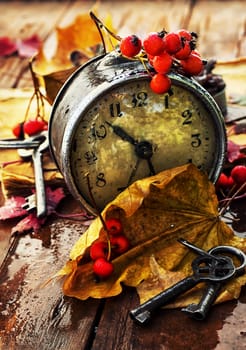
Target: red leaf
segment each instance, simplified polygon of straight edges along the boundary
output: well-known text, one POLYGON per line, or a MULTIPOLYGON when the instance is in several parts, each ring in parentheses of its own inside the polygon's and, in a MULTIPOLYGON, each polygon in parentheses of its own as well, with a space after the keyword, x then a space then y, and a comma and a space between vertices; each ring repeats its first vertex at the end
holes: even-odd
POLYGON ((12 233, 23 233, 27 231, 34 230, 32 231, 37 232, 40 227, 44 224, 48 216, 55 212, 56 207, 65 196, 64 192, 62 188, 58 188, 54 190, 47 186, 46 191, 46 197, 47 213, 46 217, 41 219, 37 218, 36 213, 32 213, 28 215, 28 211, 22 208, 22 205, 26 203, 26 198, 18 196, 12 197, 6 200, 4 206, 0 207, 0 220, 4 220, 9 219, 25 216, 12 230, 12 233))
POLYGON ((60 202, 65 196, 64 192, 62 188, 58 188, 54 190, 52 190, 49 186, 46 190, 46 199, 47 211, 47 215, 54 213, 57 206, 60 202))
POLYGON ((7 56, 12 54, 16 52, 17 50, 17 46, 15 42, 8 37, 1 37, 0 40, 0 56, 7 56))
POLYGON ((227 147, 227 155, 228 161, 232 163, 234 161, 240 158, 242 158, 244 157, 243 153, 240 152, 240 146, 236 144, 232 141, 228 140, 227 147))
POLYGON ((18 217, 22 216, 27 215, 27 211, 21 207, 23 206, 21 205, 25 204, 25 199, 24 197, 16 196, 17 197, 12 197, 6 200, 4 204, 4 206, 0 207, 0 220, 4 220, 18 217))
POLYGON ((35 34, 30 37, 22 40, 17 40, 17 46, 18 52, 20 57, 31 57, 36 54, 41 46, 41 41, 37 34, 36 36, 35 34))
POLYGON ((53 191, 50 187, 46 187, 46 197, 47 213, 46 217, 45 217, 41 219, 37 218, 36 213, 33 213, 22 219, 12 230, 12 234, 15 233, 20 233, 18 234, 24 233, 27 231, 31 231, 37 232, 39 229, 45 222, 48 216, 55 212, 55 209, 59 203, 65 196, 64 192, 62 188, 58 188, 54 190, 53 191))
POLYGON ((19 221, 17 225, 12 228, 11 232, 12 234, 17 233, 21 234, 22 233, 33 230, 35 232, 37 232, 41 226, 45 223, 46 219, 46 217, 41 219, 38 219, 35 213, 32 213, 27 216, 20 221, 19 221))

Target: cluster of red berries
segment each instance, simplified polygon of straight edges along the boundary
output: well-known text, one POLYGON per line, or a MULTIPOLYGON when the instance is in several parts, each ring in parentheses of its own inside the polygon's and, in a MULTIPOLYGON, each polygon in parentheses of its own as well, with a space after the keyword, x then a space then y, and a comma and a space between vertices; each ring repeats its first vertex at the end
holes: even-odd
POLYGON ((29 136, 31 136, 48 129, 48 122, 43 119, 44 118, 38 117, 37 118, 29 119, 24 122, 19 123, 15 125, 12 129, 12 132, 16 138, 21 139, 23 139, 25 134, 29 136))
POLYGON ((170 32, 168 33, 164 31, 158 32, 150 32, 143 41, 135 35, 130 35, 122 39, 120 43, 120 50, 122 54, 127 57, 132 58, 142 53, 142 57, 146 58, 150 66, 155 70, 151 77, 150 88, 156 93, 161 94, 166 92, 170 89, 171 81, 167 74, 173 68, 177 68, 185 74, 190 76, 193 75, 199 75, 203 68, 203 62, 199 54, 195 49, 197 36, 196 33, 190 32, 184 29, 182 29, 175 32, 170 32))
POLYGON ((110 276, 113 272, 114 268, 112 263, 110 260, 114 257, 118 256, 124 253, 129 249, 130 245, 128 238, 124 235, 123 230, 122 224, 120 220, 115 218, 110 218, 105 221, 105 224, 108 236, 108 241, 102 240, 99 239, 93 242, 90 248, 90 257, 93 261, 93 271, 95 275, 101 278, 106 278, 110 276), (109 252, 109 244, 110 246, 110 255, 109 252))
POLYGON ((230 174, 226 175, 223 171, 221 174, 216 184, 216 188, 218 193, 223 193, 221 194, 228 195, 229 193, 233 193, 241 189, 241 191, 246 193, 246 166, 242 165, 235 165, 230 172, 230 174))

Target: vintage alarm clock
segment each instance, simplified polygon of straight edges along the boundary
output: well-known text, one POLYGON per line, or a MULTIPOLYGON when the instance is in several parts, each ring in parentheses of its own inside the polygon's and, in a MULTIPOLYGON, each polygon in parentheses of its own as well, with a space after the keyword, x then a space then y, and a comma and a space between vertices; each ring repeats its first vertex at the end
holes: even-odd
POLYGON ((211 181, 215 182, 221 172, 224 160, 226 148, 226 136, 223 116, 215 101, 207 91, 193 79, 174 73, 169 73, 172 83, 170 91, 164 94, 156 94, 149 87, 150 78, 141 62, 124 58, 115 51, 92 59, 78 69, 63 86, 56 99, 51 114, 49 128, 49 137, 51 153, 72 195, 77 199, 91 212, 96 212, 93 202, 101 209, 134 181, 156 174, 166 169, 189 163, 193 163, 202 171, 207 173, 211 181))

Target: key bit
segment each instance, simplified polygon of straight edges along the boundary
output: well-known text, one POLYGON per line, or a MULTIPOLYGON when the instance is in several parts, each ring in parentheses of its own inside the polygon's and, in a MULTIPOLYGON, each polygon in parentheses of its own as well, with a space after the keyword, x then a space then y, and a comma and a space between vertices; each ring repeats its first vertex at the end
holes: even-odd
POLYGON ((28 211, 34 211, 32 210, 36 209, 36 195, 34 194, 31 195, 25 198, 26 203, 22 205, 22 208, 28 211))
POLYGON ((194 303, 190 304, 186 307, 181 309, 181 311, 185 313, 189 316, 197 320, 204 320, 206 317, 211 307, 217 298, 222 288, 222 283, 220 282, 217 282, 213 283, 209 283, 206 288, 199 303, 197 304, 194 303))

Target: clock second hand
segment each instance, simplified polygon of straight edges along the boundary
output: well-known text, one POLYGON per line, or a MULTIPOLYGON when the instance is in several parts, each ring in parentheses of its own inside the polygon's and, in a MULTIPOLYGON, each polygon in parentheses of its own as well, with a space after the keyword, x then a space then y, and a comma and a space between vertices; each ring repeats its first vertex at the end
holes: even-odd
MULTIPOLYGON (((122 140, 126 141, 135 146, 135 152, 138 158, 145 159, 147 160, 148 166, 150 171, 150 175, 155 175, 156 173, 154 169, 153 165, 151 161, 151 158, 153 154, 153 151, 151 143, 147 141, 142 141, 138 142, 131 136, 122 128, 119 126, 112 125, 112 124, 106 121, 107 124, 112 128, 114 133, 119 136, 122 140)), ((134 177, 131 174, 130 178, 134 177)), ((133 169, 136 169, 136 165, 135 168, 133 169)))

